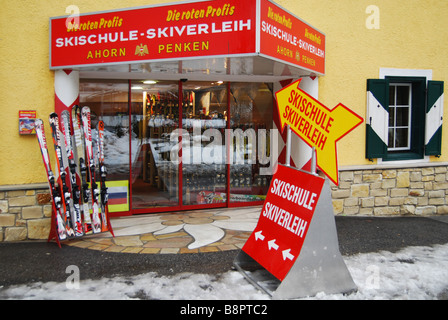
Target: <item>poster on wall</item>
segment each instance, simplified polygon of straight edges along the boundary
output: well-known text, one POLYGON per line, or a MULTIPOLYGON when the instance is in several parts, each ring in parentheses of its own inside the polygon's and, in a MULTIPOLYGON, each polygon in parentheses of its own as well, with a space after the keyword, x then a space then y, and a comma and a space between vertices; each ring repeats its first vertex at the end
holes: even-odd
POLYGON ((20 110, 19 113, 19 134, 22 135, 29 135, 36 134, 35 127, 36 114, 37 114, 35 110, 20 110))

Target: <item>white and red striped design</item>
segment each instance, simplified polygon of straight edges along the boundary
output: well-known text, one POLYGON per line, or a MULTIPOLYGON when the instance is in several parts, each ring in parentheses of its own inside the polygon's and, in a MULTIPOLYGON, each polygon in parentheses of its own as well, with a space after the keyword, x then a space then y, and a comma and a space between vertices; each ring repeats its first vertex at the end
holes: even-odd
MULTIPOLYGON (((310 171, 311 169, 312 148, 304 141, 296 135, 292 133, 291 138, 291 144, 292 148, 291 152, 290 165, 303 170, 310 171)), ((286 156, 287 130, 281 133, 280 117, 277 105, 275 105, 274 120, 274 124, 273 128, 279 130, 280 133, 279 138, 279 156, 278 163, 282 164, 286 163, 286 156)), ((308 93, 316 98, 318 95, 318 81, 315 81, 315 77, 309 76, 311 77, 304 77, 301 82, 300 87, 308 93)), ((291 79, 285 80, 274 84, 274 92, 276 92, 290 84, 294 80, 288 66, 284 66, 281 72, 282 77, 291 75, 291 79)))
POLYGON ((55 70, 55 78, 54 82, 55 86, 55 111, 59 116, 63 110, 67 110, 71 111, 73 106, 79 103, 79 72, 72 70, 55 70))

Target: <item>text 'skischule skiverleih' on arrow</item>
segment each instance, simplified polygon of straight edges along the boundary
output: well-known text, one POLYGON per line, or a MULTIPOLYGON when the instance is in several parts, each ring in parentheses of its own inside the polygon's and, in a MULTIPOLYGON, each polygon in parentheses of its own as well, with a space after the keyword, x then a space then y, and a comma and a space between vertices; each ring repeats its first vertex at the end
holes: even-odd
POLYGON ((282 131, 286 125, 289 125, 292 131, 296 134, 310 146, 316 148, 317 158, 317 165, 328 177, 332 182, 338 185, 337 142, 339 140, 363 122, 362 118, 341 103, 331 110, 298 87, 302 79, 300 79, 276 93, 276 97, 279 109, 282 131))
MULTIPOLYGON (((315 174, 296 169, 289 166, 279 165, 274 175, 256 227, 235 260, 234 265, 251 282, 276 298, 282 299, 295 298, 313 295, 321 291, 332 293, 352 292, 357 288, 340 254, 331 196, 331 190, 329 181, 315 174), (255 268, 257 272, 249 271, 255 268)), ((300 79, 277 92, 276 96, 281 122, 282 130, 286 125, 310 146, 316 149, 317 165, 333 183, 338 184, 338 171, 336 142, 363 122, 362 118, 340 103, 331 110, 299 88, 300 79)))

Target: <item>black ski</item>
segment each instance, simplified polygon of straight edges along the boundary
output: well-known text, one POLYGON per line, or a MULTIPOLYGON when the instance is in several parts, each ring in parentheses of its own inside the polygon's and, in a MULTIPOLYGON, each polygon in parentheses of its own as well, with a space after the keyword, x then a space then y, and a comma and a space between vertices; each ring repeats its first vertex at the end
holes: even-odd
POLYGON ((49 117, 50 126, 52 130, 52 134, 56 156, 56 160, 57 168, 59 172, 59 176, 58 181, 61 192, 62 197, 62 207, 65 213, 65 225, 67 234, 69 238, 74 237, 75 235, 73 225, 71 209, 70 205, 71 201, 71 194, 66 182, 66 178, 67 174, 65 168, 63 160, 62 145, 60 138, 59 121, 59 116, 55 113, 51 113, 49 117))
POLYGON ((80 193, 80 189, 78 183, 77 174, 76 170, 77 166, 75 162, 74 153, 72 143, 72 139, 70 121, 70 114, 68 110, 61 111, 61 125, 62 133, 64 137, 65 145, 65 149, 68 161, 69 173, 69 190, 70 188, 73 200, 74 216, 73 215, 75 236, 79 237, 84 235, 82 219, 80 202, 81 198, 80 193))
POLYGON ((105 165, 104 148, 104 122, 99 120, 98 125, 98 160, 100 176, 100 188, 101 202, 100 200, 101 207, 102 229, 103 232, 111 230, 108 219, 108 189, 106 186, 107 169, 105 165))
POLYGON ((82 204, 82 208, 84 224, 84 230, 86 234, 92 234, 92 227, 89 202, 90 198, 90 191, 87 178, 87 171, 84 141, 84 136, 82 128, 81 113, 81 108, 76 104, 72 109, 72 120, 76 154, 76 158, 78 159, 78 164, 77 171, 81 178, 82 204))
POLYGON ((93 233, 101 233, 101 221, 99 213, 99 204, 98 199, 99 195, 98 186, 95 180, 95 165, 93 155, 92 135, 91 130, 91 116, 89 107, 83 107, 81 111, 82 124, 84 133, 84 137, 86 154, 86 163, 89 170, 92 200, 92 214, 93 226, 92 224, 93 233))

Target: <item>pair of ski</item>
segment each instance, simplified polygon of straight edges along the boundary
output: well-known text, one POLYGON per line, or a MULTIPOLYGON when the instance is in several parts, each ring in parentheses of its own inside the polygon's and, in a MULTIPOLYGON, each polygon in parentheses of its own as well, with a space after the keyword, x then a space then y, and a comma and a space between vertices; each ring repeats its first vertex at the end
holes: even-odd
POLYGON ((59 116, 55 113, 51 113, 49 119, 56 156, 56 164, 59 175, 56 186, 55 176, 51 168, 43 121, 38 118, 35 123, 36 131, 50 188, 57 235, 59 240, 66 240, 67 238, 80 237, 85 234, 109 231, 113 234, 107 214, 107 206, 108 198, 107 189, 105 185, 107 172, 104 163, 104 124, 101 120, 98 125, 98 159, 100 175, 100 181, 101 193, 98 189, 98 185, 95 180, 95 165, 92 139, 90 110, 87 106, 81 110, 79 106, 74 106, 71 115, 73 127, 73 135, 71 134, 70 117, 70 111, 64 110, 61 114, 61 126, 59 126, 59 116), (64 137, 64 149, 60 131, 64 137), (92 210, 92 219, 90 215, 90 206, 92 210), (101 218, 100 216, 99 207, 101 207, 101 218), (90 188, 88 182, 90 180, 90 188))

